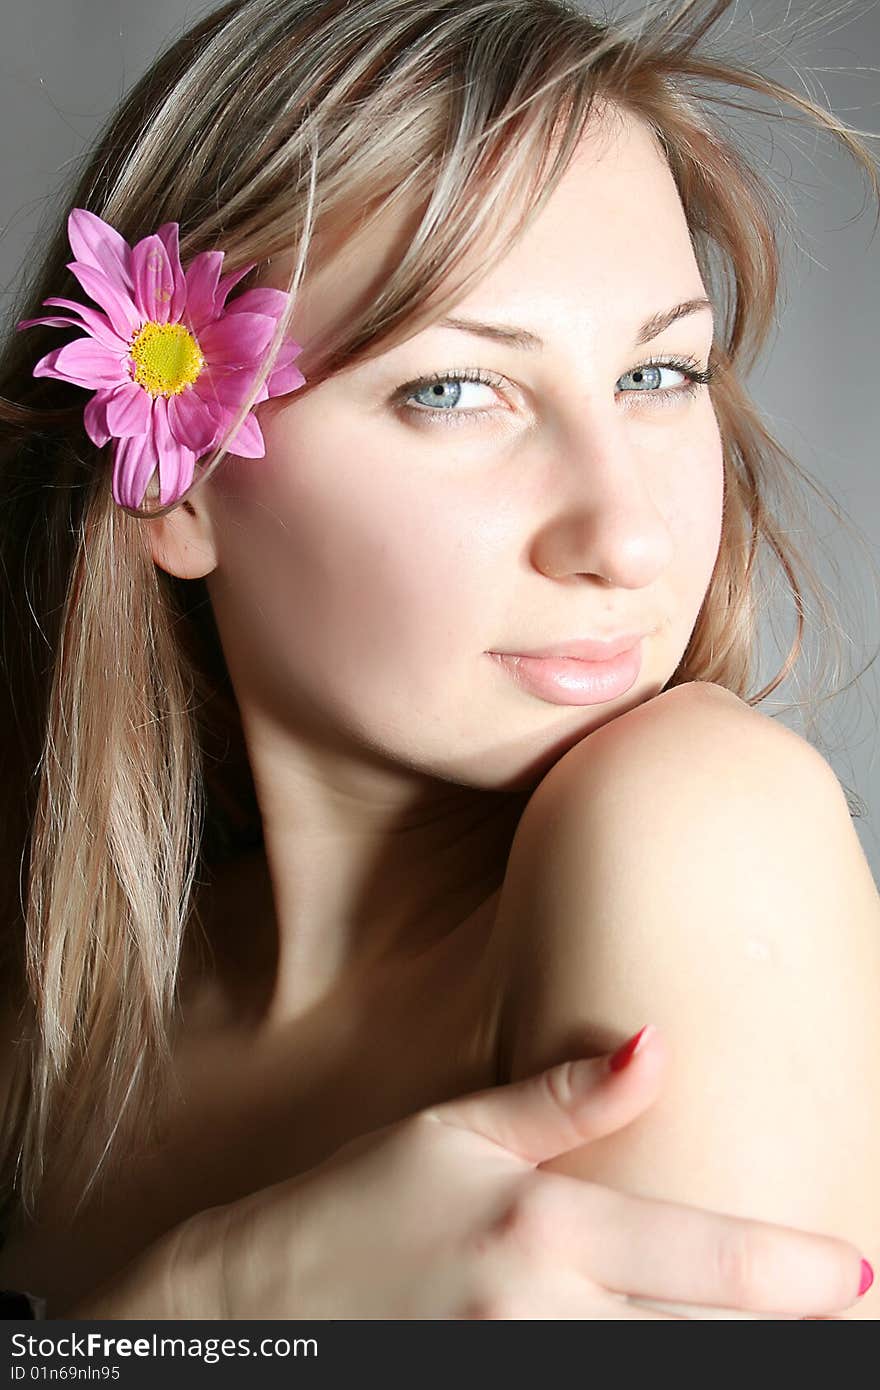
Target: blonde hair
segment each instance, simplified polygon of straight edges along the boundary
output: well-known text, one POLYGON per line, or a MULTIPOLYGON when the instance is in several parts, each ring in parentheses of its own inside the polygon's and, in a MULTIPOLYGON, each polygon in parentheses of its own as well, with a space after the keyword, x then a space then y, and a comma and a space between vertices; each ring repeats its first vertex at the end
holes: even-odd
MULTIPOLYGON (((702 50, 704 36, 730 8, 729 0, 646 6, 636 19, 615 26, 556 0, 235 0, 201 20, 160 55, 108 122, 22 295, 14 319, 38 316, 48 295, 81 296, 68 270, 66 212, 88 207, 133 242, 171 219, 179 223, 182 263, 206 248, 225 251, 224 273, 297 251, 288 287, 292 308, 313 246, 336 245, 403 198, 421 213, 405 254, 375 299, 331 328, 299 358, 310 391, 338 369, 387 350, 447 311, 506 251, 541 209, 564 172, 590 117, 629 111, 648 124, 675 177, 704 284, 719 310, 712 399, 724 446, 724 517, 719 555, 695 627, 670 686, 692 680, 719 682, 755 705, 777 686, 798 659, 811 594, 827 635, 836 632, 835 603, 791 539, 802 501, 794 479, 821 490, 771 436, 742 383, 773 326, 780 274, 779 229, 789 229, 787 206, 707 108, 748 90, 786 103, 838 139, 880 190, 874 159, 856 132, 803 94, 702 50), (797 614, 797 635, 773 683, 752 694, 759 614, 768 592, 757 567, 764 552, 777 558, 797 614)), ((179 581, 153 564, 141 523, 188 502, 135 510, 116 506, 110 492, 111 445, 98 450, 84 433, 82 389, 31 374, 36 359, 60 343, 57 329, 40 327, 9 336, 0 361, 0 564, 3 636, 2 787, 9 858, 0 881, 8 981, 20 1028, 0 1156, 4 1203, 32 1211, 52 1159, 78 1175, 80 1202, 135 1138, 162 1127, 182 950, 192 928, 197 873, 260 838, 260 819, 238 716, 204 580, 179 581)), ((283 317, 254 391, 227 436, 246 416, 290 322, 283 317)), ((196 468, 193 493, 227 457, 223 448, 196 468)))

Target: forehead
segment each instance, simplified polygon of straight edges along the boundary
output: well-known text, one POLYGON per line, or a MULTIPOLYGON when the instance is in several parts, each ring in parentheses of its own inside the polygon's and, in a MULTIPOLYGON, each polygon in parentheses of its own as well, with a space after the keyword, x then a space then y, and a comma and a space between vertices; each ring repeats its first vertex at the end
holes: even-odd
MULTIPOLYGON (((626 112, 615 110, 613 119, 591 122, 568 168, 542 209, 506 256, 491 268, 454 307, 477 317, 505 316, 552 336, 554 321, 581 316, 586 335, 597 324, 630 321, 681 295, 701 293, 702 285, 683 209, 674 180, 656 137, 648 125, 626 112)), ((328 325, 370 303, 399 262, 413 239, 420 213, 411 205, 388 208, 373 225, 331 240, 316 238, 310 260, 314 268, 301 285, 294 317, 294 336, 303 343, 315 342, 328 325)), ((273 264, 260 282, 285 288, 293 260, 273 264)))

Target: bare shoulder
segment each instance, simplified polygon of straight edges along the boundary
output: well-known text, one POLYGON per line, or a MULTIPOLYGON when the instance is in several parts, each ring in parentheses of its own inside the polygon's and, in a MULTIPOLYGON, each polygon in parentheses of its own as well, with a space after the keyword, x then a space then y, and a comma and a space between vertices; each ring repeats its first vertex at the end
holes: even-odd
MULTIPOLYGON (((843 1237, 875 1264, 880 1257, 880 1108, 865 1101, 880 1091, 880 898, 833 769, 809 742, 720 688, 678 687, 620 716, 568 751, 538 787, 520 822, 522 836, 510 858, 499 907, 500 933, 507 947, 499 1049, 499 1081, 515 1081, 568 1058, 611 1051, 646 1022, 656 1023, 666 1056, 662 1094, 633 1124, 541 1167, 645 1196, 843 1237)), ((879 1293, 844 1315, 880 1317, 879 1293)))
MULTIPOLYGON (((504 1032, 523 1009, 530 1012, 536 1002, 539 978, 582 974, 571 962, 589 958, 594 981, 617 978, 620 962, 633 952, 656 963, 661 947, 670 961, 679 953, 694 961, 693 935, 711 921, 712 932, 701 940, 719 946, 726 934, 731 950, 769 950, 770 935, 783 952, 786 926, 796 921, 804 943, 810 921, 817 935, 843 911, 867 945, 880 926, 876 888, 834 770, 808 741, 718 685, 695 683, 676 687, 622 714, 570 749, 551 769, 526 805, 510 855, 495 924, 505 988, 504 1032)), ((597 1052, 615 1040, 597 1036, 597 1052)))
POLYGON ((806 758, 819 756, 809 743, 779 721, 751 705, 727 688, 711 682, 693 681, 670 689, 634 708, 602 728, 576 747, 607 758, 625 754, 632 747, 641 756, 652 747, 677 752, 683 773, 694 765, 694 755, 715 748, 726 752, 730 737, 736 737, 740 746, 755 740, 775 739, 794 753, 801 749, 806 758))
POLYGON ((571 748, 547 774, 524 812, 518 846, 528 853, 529 838, 549 814, 556 818, 572 797, 631 794, 642 784, 657 797, 658 790, 665 803, 699 779, 723 779, 720 786, 728 786, 741 774, 754 774, 755 788, 782 768, 803 772, 840 789, 833 770, 816 748, 786 725, 753 707, 725 687, 709 682, 690 682, 670 689, 620 715, 571 748))

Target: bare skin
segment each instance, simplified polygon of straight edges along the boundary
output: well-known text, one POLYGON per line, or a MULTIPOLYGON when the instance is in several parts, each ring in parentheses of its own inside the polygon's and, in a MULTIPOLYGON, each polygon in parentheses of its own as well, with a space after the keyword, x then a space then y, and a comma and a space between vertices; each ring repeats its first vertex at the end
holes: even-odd
MULTIPOLYGON (((165 1231, 189 1215, 314 1167, 343 1143, 440 1100, 497 1084, 496 1025, 501 1003, 501 977, 493 977, 490 932, 497 892, 469 920, 467 933, 451 932, 434 952, 375 969, 356 986, 349 981, 277 1034, 261 1032, 255 1006, 271 987, 272 974, 236 976, 234 956, 187 989, 188 1004, 175 1049, 175 1070, 180 1089, 170 1114, 169 1140, 154 1152, 132 1156, 106 1189, 102 1207, 89 1203, 71 1225, 73 1194, 56 1174, 44 1194, 39 1228, 29 1224, 11 1233, 0 1253, 0 1286, 36 1288, 51 1300, 65 1301, 102 1282, 165 1231)), ((227 870, 213 902, 224 904, 223 920, 214 922, 220 941, 242 921, 237 909, 266 869, 262 855, 227 870)))
MULTIPOLYGON (((373 975, 361 990, 295 1024, 280 1052, 260 1043, 253 1002, 261 993, 240 989, 235 960, 219 949, 214 970, 191 975, 175 1057, 183 1093, 173 1114, 169 1142, 153 1156, 134 1155, 106 1190, 106 1200, 71 1227, 63 1182, 51 1183, 40 1229, 18 1230, 0 1255, 0 1281, 42 1290, 59 1317, 297 1316, 579 1318, 691 1316, 689 1303, 660 1314, 638 1300, 620 1303, 618 1289, 701 1305, 696 1316, 796 1317, 790 1310, 841 1307, 853 1300, 859 1253, 842 1242, 635 1198, 624 1211, 614 1193, 550 1173, 537 1180, 513 1156, 547 1144, 546 1155, 621 1126, 658 1093, 664 1058, 662 1035, 624 1081, 603 1082, 604 1060, 596 1057, 593 1095, 578 1128, 556 1111, 570 1084, 562 1074, 552 1086, 525 1081, 519 1121, 498 1045, 499 1005, 508 999, 510 933, 499 931, 496 894, 463 933, 449 933, 446 951, 373 975), (159 1234, 192 1213, 201 1223, 189 1242, 174 1296, 162 1259, 142 1261, 120 1287, 119 1272, 159 1234), (361 1159, 346 1142, 425 1108, 450 1120, 433 1128, 453 1144, 447 1163, 425 1128, 396 1140, 382 1129, 361 1159), (365 1194, 379 1177, 383 1203, 395 1194, 386 1283, 371 1274, 378 1211, 365 1194), (222 1300, 215 1269, 225 1210, 236 1210, 245 1197, 222 1300), (429 1237, 422 1218, 396 1211, 400 1201, 420 1204, 427 1191, 435 1221, 430 1234, 440 1266, 421 1247, 429 1237), (745 1231, 758 1242, 748 1262, 752 1283, 744 1289, 730 1247, 744 1258, 745 1231), (284 1241, 291 1238, 308 1274, 285 1266, 284 1241), (455 1139, 447 1096, 474 1139, 455 1139), (688 1248, 688 1257, 668 1266, 668 1251, 688 1248), (456 1098, 483 1089, 489 1104, 456 1098), (469 1172, 474 1180, 469 1209, 462 1183, 469 1172), (287 1178, 306 1179, 286 1200, 287 1178), (498 1156, 512 1148, 506 1180, 498 1156), (596 1231, 612 1221, 595 1253, 596 1231)), ((213 940, 220 943, 261 900, 257 887, 265 871, 256 855, 229 870, 214 891, 213 940)), ((614 726, 612 748, 625 749, 624 724, 634 729, 667 702, 664 697, 642 707, 614 726)), ((676 690, 667 727, 680 743, 689 693, 676 690)), ((515 840, 510 869, 530 864, 528 836, 515 840)), ((578 775, 590 775, 591 743, 573 750, 578 775)), ((507 923, 517 934, 532 925, 513 915, 507 923)), ((719 691, 735 721, 738 701, 719 691)))
MULTIPOLYGON (((594 131, 543 211, 514 248, 455 308, 457 314, 529 325, 547 344, 534 354, 433 325, 376 358, 330 377, 310 393, 273 399, 259 408, 266 458, 229 460, 188 505, 147 526, 155 563, 181 578, 205 577, 237 700, 262 818, 277 937, 277 967, 262 1026, 277 1032, 367 966, 427 949, 469 918, 498 887, 523 801, 557 760, 596 728, 662 691, 682 658, 717 558, 723 499, 722 441, 708 392, 659 406, 627 379, 650 356, 690 355, 705 365, 712 337, 712 314, 705 308, 679 319, 647 346, 633 342, 646 317, 706 293, 674 181, 647 129, 633 124, 599 139, 594 131), (521 692, 490 655, 563 639, 645 633, 643 667, 635 686, 621 698, 590 706, 550 704, 521 692), (426 400, 393 405, 401 385, 428 371, 472 366, 504 375, 505 389, 466 381, 456 425, 426 421, 426 400)), ((309 349, 338 315, 377 292, 412 237, 412 209, 396 209, 317 268, 297 303, 291 331, 304 350, 296 362, 309 379, 309 349)), ((685 384, 683 373, 668 367, 654 384, 670 391, 685 384)), ((268 284, 286 284, 288 265, 270 266, 268 284)))
MULTIPOLYGON (((345 1141, 427 1105, 499 1082, 496 1027, 505 987, 493 917, 519 817, 545 773, 595 730, 658 695, 680 663, 715 564, 722 512, 721 445, 708 394, 663 409, 634 401, 615 385, 651 356, 690 355, 705 365, 713 323, 705 310, 676 322, 647 347, 632 345, 644 318, 705 292, 672 177, 644 128, 627 126, 608 146, 591 138, 531 230, 455 311, 479 319, 527 324, 547 342, 541 358, 435 326, 352 373, 339 373, 298 403, 295 394, 260 407, 267 457, 235 460, 188 506, 148 526, 156 564, 183 578, 206 576, 241 714, 264 827, 266 854, 232 869, 204 895, 217 965, 189 976, 174 1055, 180 1084, 167 1145, 156 1155, 133 1159, 98 1209, 69 1226, 70 1198, 59 1177, 47 1187, 41 1228, 13 1234, 0 1255, 0 1279, 63 1297, 76 1281, 100 1280, 162 1230, 192 1212, 309 1168, 345 1141), (640 678, 624 697, 588 707, 546 703, 517 689, 488 654, 571 638, 623 632, 646 633, 640 678), (505 375, 507 390, 472 383, 461 413, 497 407, 496 423, 427 426, 390 408, 391 391, 422 372, 472 365, 505 375)), ((411 232, 408 216, 389 223, 317 273, 294 318, 293 336, 308 346, 326 320, 377 288, 411 232)), ((666 367, 663 388, 682 385, 682 373, 666 367)), ((286 283, 282 265, 264 283, 286 283)), ((297 361, 308 379, 308 350, 297 361)))

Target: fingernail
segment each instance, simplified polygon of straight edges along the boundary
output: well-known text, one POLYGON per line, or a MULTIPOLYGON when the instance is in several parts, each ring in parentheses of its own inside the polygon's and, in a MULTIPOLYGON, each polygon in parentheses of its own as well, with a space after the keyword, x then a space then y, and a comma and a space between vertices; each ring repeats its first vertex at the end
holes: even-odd
POLYGON ((654 1030, 654 1025, 648 1023, 609 1058, 609 1070, 616 1072, 626 1067, 636 1053, 643 1045, 646 1039, 654 1030))
POLYGON ((872 1285, 874 1280, 874 1273, 872 1267, 868 1261, 863 1258, 861 1262, 861 1279, 858 1293, 860 1297, 865 1294, 872 1285))

